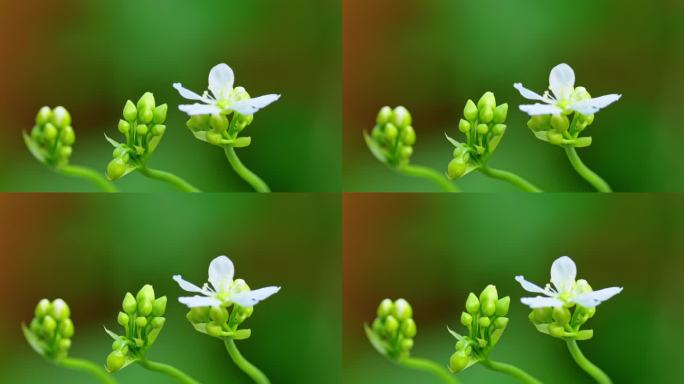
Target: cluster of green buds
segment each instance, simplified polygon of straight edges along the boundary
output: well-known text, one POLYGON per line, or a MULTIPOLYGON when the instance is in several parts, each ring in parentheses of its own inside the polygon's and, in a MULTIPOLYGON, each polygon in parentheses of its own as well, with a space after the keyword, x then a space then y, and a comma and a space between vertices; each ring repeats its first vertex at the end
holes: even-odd
POLYGON ((385 105, 378 113, 375 126, 371 132, 371 136, 364 132, 364 136, 369 149, 378 160, 392 167, 399 167, 409 163, 411 155, 413 154, 413 146, 416 140, 416 134, 412 126, 412 117, 408 110, 403 106, 399 106, 393 109, 385 105))
POLYGON ((470 98, 466 103, 463 113, 464 118, 460 119, 458 127, 467 139, 463 144, 447 135, 447 139, 455 148, 453 152, 453 158, 448 165, 447 174, 450 179, 457 179, 485 164, 498 145, 505 132, 507 127, 505 123, 509 106, 505 103, 496 106, 495 95, 491 92, 486 92, 479 100, 477 105, 470 98))
POLYGON ((72 153, 72 147, 75 141, 75 132, 71 125, 71 117, 68 111, 63 107, 59 106, 53 109, 43 106, 36 115, 35 124, 29 135, 24 132, 23 136, 26 144, 29 150, 36 159, 45 164, 52 167, 59 167, 67 164, 72 153))
POLYGON ((449 329, 450 333, 457 339, 454 352, 449 359, 449 369, 456 373, 482 360, 487 358, 492 349, 498 342, 507 326, 509 320, 507 316, 510 304, 510 296, 499 298, 495 285, 488 285, 481 293, 479 297, 471 292, 465 303, 466 311, 462 312, 460 320, 462 325, 468 329, 468 335, 463 336, 449 329))
POLYGON ((51 360, 63 358, 66 358, 72 343, 71 339, 74 334, 74 325, 70 317, 70 311, 69 307, 65 301, 58 298, 51 302, 47 299, 40 300, 35 309, 35 316, 30 323, 28 327, 22 324, 22 328, 26 339, 33 349, 39 354, 51 360))
POLYGON ((163 316, 165 312, 167 301, 166 295, 156 299, 153 287, 147 283, 134 297, 129 291, 125 296, 122 305, 123 311, 119 312, 117 318, 118 324, 123 327, 125 332, 123 335, 119 335, 105 328, 106 332, 113 338, 112 351, 106 358, 106 367, 109 372, 115 372, 144 357, 148 349, 152 346, 162 329, 166 320, 163 316))
MULTIPOLYGON (((569 109, 564 109, 562 113, 553 115, 548 114, 531 116, 527 123, 528 128, 530 128, 537 138, 554 145, 561 146, 586 147, 591 145, 592 141, 592 137, 578 137, 583 130, 593 123, 594 119, 594 115, 584 115, 569 109), (569 119, 571 114, 573 115, 572 121, 569 119)), ((576 87, 571 96, 576 102, 590 100, 591 96, 584 87, 576 87)))
POLYGON ((393 360, 399 360, 409 356, 414 343, 414 338, 417 331, 416 324, 413 318, 413 313, 411 305, 404 299, 400 298, 395 301, 388 299, 384 299, 377 308, 377 316, 374 320, 371 327, 365 326, 367 337, 376 350, 383 355, 393 360))
MULTIPOLYGON (((234 303, 228 302, 219 306, 205 307, 192 307, 186 315, 186 317, 198 332, 206 334, 210 336, 222 339, 229 338, 227 339, 242 340, 251 337, 251 329, 239 329, 240 325, 253 314, 254 307, 243 307, 234 303)), ((243 279, 236 279, 233 283, 234 292, 248 292, 250 289, 243 279)))
POLYGON ((140 167, 145 165, 149 157, 153 153, 160 142, 166 129, 165 123, 168 109, 167 103, 157 106, 152 93, 146 92, 139 100, 136 106, 130 99, 126 103, 123 110, 123 117, 118 124, 118 130, 125 136, 125 142, 120 143, 108 137, 107 140, 114 146, 113 159, 107 166, 106 173, 109 180, 115 180, 120 178, 140 167))
MULTIPOLYGON (((578 340, 587 340, 593 338, 593 330, 589 329, 582 330, 581 327, 591 318, 596 314, 596 307, 587 308, 574 303, 567 303, 562 306, 556 307, 550 307, 536 308, 532 310, 528 317, 535 326, 539 332, 558 338, 578 340)), ((581 279, 576 282, 576 292, 579 294, 593 291, 586 280, 581 279)))
MULTIPOLYGON (((207 115, 193 115, 187 120, 186 125, 197 139, 216 146, 240 148, 249 146, 251 143, 251 137, 246 136, 242 137, 239 136, 244 129, 253 122, 254 115, 243 115, 231 110, 225 110, 219 114, 207 115)), ((235 101, 246 100, 250 98, 248 94, 243 87, 238 87, 233 90, 235 94, 235 101)))

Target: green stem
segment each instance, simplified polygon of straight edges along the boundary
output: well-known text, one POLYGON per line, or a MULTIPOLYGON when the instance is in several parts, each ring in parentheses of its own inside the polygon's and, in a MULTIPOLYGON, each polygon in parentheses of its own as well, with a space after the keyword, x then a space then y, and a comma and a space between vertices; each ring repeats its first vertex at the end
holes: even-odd
POLYGON ((501 170, 497 169, 491 168, 485 165, 483 165, 477 169, 482 173, 490 177, 501 180, 506 181, 513 184, 519 188, 524 191, 529 192, 539 193, 543 191, 531 183, 527 181, 521 177, 511 172, 501 170))
POLYGON ((199 382, 195 380, 183 372, 173 366, 157 362, 150 361, 146 359, 137 360, 139 364, 146 369, 164 374, 173 378, 181 383, 188 384, 199 384, 199 382))
POLYGON ((569 350, 576 363, 588 374, 598 383, 603 384, 612 384, 611 380, 602 370, 587 359, 580 350, 576 340, 567 340, 566 342, 569 350))
POLYGON ((518 380, 523 383, 532 384, 541 384, 541 381, 535 378, 521 369, 515 366, 508 364, 485 359, 481 361, 481 364, 490 369, 496 371, 510 375, 514 377, 518 380))
POLYGON ((243 164, 238 157, 233 147, 225 147, 224 151, 229 162, 236 173, 243 179, 248 183, 258 192, 262 193, 266 193, 270 192, 268 185, 258 176, 247 168, 243 164))
POLYGON ((229 354, 232 359, 236 365, 252 379, 255 383, 262 384, 270 384, 270 382, 266 375, 244 358, 239 351, 233 339, 225 339, 224 343, 229 354))
POLYGON ((159 170, 152 169, 144 166, 139 168, 139 171, 144 175, 150 178, 155 179, 166 182, 174 186, 181 191, 186 192, 191 192, 196 193, 201 191, 186 181, 175 175, 171 173, 159 170))
POLYGON ((430 360, 420 358, 408 357, 399 361, 400 364, 405 366, 409 368, 420 370, 431 373, 440 378, 444 383, 451 384, 458 384, 459 380, 453 376, 450 372, 440 365, 430 360))
POLYGON ((460 189, 457 187, 443 175, 436 171, 430 168, 422 166, 414 165, 406 165, 398 168, 399 171, 407 175, 415 177, 423 178, 431 181, 438 185, 443 191, 450 192, 460 192, 460 189))
POLYGON ((598 191, 607 193, 612 192, 610 187, 605 180, 604 181, 601 177, 591 170, 582 162, 577 153, 575 147, 571 146, 565 146, 565 151, 568 158, 573 167, 579 175, 583 177, 587 181, 598 191))
POLYGON ((74 358, 65 358, 54 361, 58 365, 70 369, 89 373, 98 378, 101 383, 108 384, 117 384, 117 381, 106 372, 103 368, 96 364, 87 360, 74 358))
POLYGON ((70 165, 67 165, 56 168, 57 172, 69 176, 85 179, 94 183, 104 192, 118 192, 117 188, 101 174, 89 168, 84 167, 80 166, 70 165))

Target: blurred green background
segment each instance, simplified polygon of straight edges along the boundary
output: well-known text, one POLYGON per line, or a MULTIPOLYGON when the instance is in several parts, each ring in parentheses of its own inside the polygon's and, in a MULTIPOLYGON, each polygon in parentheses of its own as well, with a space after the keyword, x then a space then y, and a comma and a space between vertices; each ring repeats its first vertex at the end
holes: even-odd
MULTIPOLYGON (((249 379, 232 364, 221 341, 196 332, 185 318, 186 307, 177 302, 177 297, 186 295, 170 277, 180 272, 186 280, 198 283, 206 281, 209 262, 218 255, 226 254, 234 261, 237 278, 243 278, 254 288, 270 285, 283 286, 279 293, 256 306, 253 316, 243 324, 252 330, 252 337, 237 344, 245 357, 267 373, 274 383, 317 383, 340 382, 340 297, 341 293, 340 250, 341 217, 339 196, 295 194, 273 196, 268 199, 250 194, 206 194, 201 196, 132 194, 124 196, 5 195, 0 195, 0 264, 0 285, 4 306, 0 318, 0 383, 93 383, 89 375, 52 366, 32 351, 23 338, 19 324, 31 320, 35 305, 41 297, 63 298, 70 304, 76 329, 70 354, 103 364, 113 342, 101 327, 118 328, 116 317, 126 290, 135 292, 146 283, 152 283, 158 295, 168 295, 167 324, 148 355, 150 359, 172 364, 204 383, 250 383, 249 379)), ((126 368, 115 376, 123 383, 170 383, 169 378, 136 366, 126 368)))
MULTIPOLYGON (((259 112, 244 134, 253 138, 251 147, 238 150, 238 154, 246 165, 266 180, 274 191, 336 191, 340 190, 341 84, 341 7, 336 0, 254 0, 250 1, 222 0, 118 0, 0 1, 0 39, 2 54, 0 67, 0 191, 96 191, 88 182, 66 178, 49 171, 30 156, 21 137, 21 131, 32 129, 36 112, 42 105, 64 105, 71 113, 77 138, 71 163, 90 166, 104 173, 113 149, 104 139, 103 132, 118 138, 117 126, 126 98, 136 100, 146 91, 152 91, 159 103, 166 102, 170 105, 165 137, 150 161, 150 166, 176 173, 206 191, 250 191, 249 186, 234 174, 220 149, 196 140, 185 126, 186 117, 176 106, 185 102, 171 86, 176 81, 197 92, 206 89, 209 69, 216 64, 226 62, 235 70, 237 85, 243 85, 254 96, 272 93, 283 94, 278 102, 259 112)), ((136 174, 117 182, 123 191, 165 191, 173 188, 136 174)))
MULTIPOLYGON (((530 89, 540 92, 547 88, 550 68, 564 61, 575 69, 578 85, 586 86, 593 97, 616 92, 624 95, 620 101, 596 114, 595 123, 584 132, 594 138, 593 146, 578 151, 585 162, 608 181, 616 191, 684 191, 684 165, 680 147, 684 137, 681 120, 681 106, 684 99, 684 44, 684 8, 681 1, 661 0, 579 0, 570 2, 535 0, 506 1, 424 0, 345 0, 343 7, 343 106, 344 124, 343 147, 343 188, 348 191, 433 191, 438 189, 429 183, 393 173, 372 157, 362 140, 362 131, 372 129, 378 110, 384 105, 403 105, 411 111, 418 138, 411 161, 445 171, 453 148, 444 138, 444 133, 460 137, 457 125, 467 98, 478 99, 486 90, 494 91, 498 102, 509 102, 508 130, 490 165, 516 172, 548 191, 588 191, 592 188, 573 171, 561 149, 537 140, 526 126, 527 117, 516 107, 526 102, 513 87, 513 82, 521 82, 530 89)), ((467 191, 508 191, 516 187, 474 173, 458 182, 467 191)))
MULTIPOLYGON (((595 330, 594 339, 579 344, 588 358, 609 373, 615 383, 684 383, 684 367, 681 363, 681 347, 684 337, 678 328, 684 313, 681 305, 684 240, 683 198, 675 195, 650 195, 634 194, 615 196, 552 194, 538 196, 502 194, 492 195, 465 195, 455 199, 445 195, 347 194, 343 203, 343 383, 440 383, 428 374, 396 366, 377 353, 366 340, 362 325, 373 320, 377 306, 382 299, 403 297, 412 304, 418 329, 413 354, 446 365, 456 342, 447 332, 446 325, 460 332, 459 320, 469 291, 479 292, 488 284, 495 283, 501 296, 511 295, 510 325, 492 354, 493 359, 518 365, 545 382, 557 384, 593 382, 573 362, 563 342, 537 332, 527 318, 529 310, 519 302, 521 296, 529 296, 513 278, 517 273, 538 284, 548 282, 551 262, 559 256, 570 255, 577 263, 578 277, 587 279, 595 289, 623 285, 624 292, 597 307, 597 315, 586 324, 595 330)), ((465 383, 516 383, 512 378, 475 365, 459 375, 465 383)))

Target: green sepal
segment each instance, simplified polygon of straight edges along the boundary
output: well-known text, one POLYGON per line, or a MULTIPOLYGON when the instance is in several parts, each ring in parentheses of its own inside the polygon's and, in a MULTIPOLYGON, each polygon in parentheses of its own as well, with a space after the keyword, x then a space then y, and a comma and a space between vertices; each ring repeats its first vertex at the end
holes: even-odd
POLYGON ((450 334, 459 341, 461 341, 465 339, 463 336, 452 330, 447 325, 447 329, 450 334))
POLYGON ((151 138, 148 143, 148 153, 150 154, 154 152, 160 142, 162 138, 162 136, 155 136, 151 138))
MULTIPOLYGON (((576 139, 567 139, 563 138, 560 146, 572 146, 576 148, 589 147, 592 143, 592 137, 583 137, 576 139), (581 138, 583 140, 577 140, 581 138)), ((549 142, 547 131, 532 131, 537 138, 545 142, 549 142)))
MULTIPOLYGON (((127 367, 128 366, 136 362, 141 359, 138 357, 132 357, 128 354, 126 354, 124 363, 116 372, 120 371, 127 367)), ((111 374, 115 372, 113 372, 109 371, 105 365, 105 371, 111 374)))
POLYGON ((118 340, 122 338, 123 337, 119 335, 110 330, 105 326, 103 326, 104 329, 107 334, 115 340, 118 340))
POLYGON ((235 340, 243 340, 249 338, 251 335, 251 329, 239 329, 235 331, 222 331, 220 336, 213 336, 208 333, 207 328, 207 323, 191 323, 195 329, 197 331, 201 333, 206 334, 213 337, 234 339, 235 340))
POLYGON ((488 144, 489 148, 489 152, 492 153, 496 149, 500 142, 503 137, 503 135, 499 135, 492 137, 488 144))
POLYGON ((45 154, 42 148, 24 131, 22 133, 26 146, 31 153, 39 162, 44 163, 46 158, 45 154))
POLYGON ((45 352, 47 349, 47 345, 43 342, 22 322, 21 327, 24 335, 28 343, 35 352, 42 356, 46 357, 45 352))
POLYGON ((370 151, 374 156, 378 160, 382 163, 387 164, 387 157, 384 150, 377 144, 373 138, 364 131, 363 134, 366 143, 370 151))
POLYGON ((498 342, 503 334, 505 328, 503 329, 497 329, 492 332, 490 337, 491 343, 490 348, 495 346, 498 342))
POLYGON ((463 144, 456 140, 452 138, 447 134, 445 132, 445 136, 448 141, 455 147, 458 148, 462 146, 463 144))
POLYGON ((122 143, 120 143, 115 140, 111 138, 105 133, 104 134, 104 135, 106 139, 113 147, 117 148, 123 146, 125 145, 122 143))
POLYGON ((373 331, 365 322, 364 327, 366 335, 368 339, 371 344, 381 355, 385 356, 389 356, 387 352, 387 347, 384 341, 376 334, 373 331))

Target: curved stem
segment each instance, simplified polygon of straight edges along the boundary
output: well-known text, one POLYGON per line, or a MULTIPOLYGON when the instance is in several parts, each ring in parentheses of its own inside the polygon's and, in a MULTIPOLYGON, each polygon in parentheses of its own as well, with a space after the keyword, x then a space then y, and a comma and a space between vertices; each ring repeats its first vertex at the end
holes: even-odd
POLYGON ((243 164, 238 157, 233 147, 225 147, 224 151, 229 162, 236 173, 244 180, 248 183, 258 192, 262 193, 266 193, 270 192, 270 189, 266 183, 258 176, 247 168, 243 164))
POLYGON ((157 362, 153 362, 146 359, 137 360, 139 364, 146 369, 164 374, 173 378, 180 383, 189 384, 199 384, 199 382, 195 380, 183 372, 173 366, 157 362))
POLYGON ((524 191, 529 192, 539 193, 543 191, 531 183, 519 176, 511 172, 495 169, 484 165, 477 169, 482 173, 490 177, 501 180, 506 181, 513 184, 519 188, 524 191))
POLYGON ((181 191, 186 192, 192 192, 196 193, 201 191, 186 181, 175 175, 171 173, 146 167, 139 167, 139 171, 144 175, 150 178, 155 179, 166 182, 174 186, 181 191))
POLYGON ((420 358, 408 357, 399 361, 400 364, 405 366, 409 368, 420 370, 431 373, 436 376, 440 378, 444 383, 451 384, 457 384, 459 383, 458 379, 453 376, 447 369, 436 363, 430 360, 420 358))
POLYGON ((541 384, 541 381, 535 378, 521 369, 515 366, 508 364, 485 359, 481 361, 481 364, 490 369, 496 371, 510 375, 514 377, 518 380, 523 383, 532 384, 541 384))
POLYGON ((57 172, 69 176, 85 179, 94 183, 104 192, 118 192, 117 188, 101 174, 89 168, 84 167, 80 166, 70 165, 67 165, 56 168, 57 172))
POLYGON ((82 359, 72 358, 64 358, 54 361, 58 365, 70 369, 89 373, 98 378, 101 383, 108 384, 117 384, 118 382, 106 372, 103 368, 96 364, 90 361, 82 359))
POLYGON ((399 171, 407 175, 415 177, 423 178, 431 181, 438 185, 443 191, 448 192, 460 192, 460 189, 457 187, 443 175, 436 171, 430 168, 422 166, 414 165, 406 165, 398 168, 399 171))
POLYGON ((567 340, 566 342, 569 350, 576 363, 588 374, 598 383, 603 384, 612 384, 611 380, 602 370, 587 359, 580 350, 576 340, 567 340))
POLYGON ((255 383, 262 384, 270 384, 270 382, 266 375, 244 358, 241 354, 237 348, 233 339, 226 339, 224 343, 229 354, 235 364, 252 379, 255 383))
POLYGON ((577 153, 575 147, 571 146, 566 146, 565 149, 566 154, 569 160, 576 172, 592 185, 598 191, 607 193, 612 191, 610 187, 605 180, 604 180, 598 175, 590 169, 582 162, 577 153))

